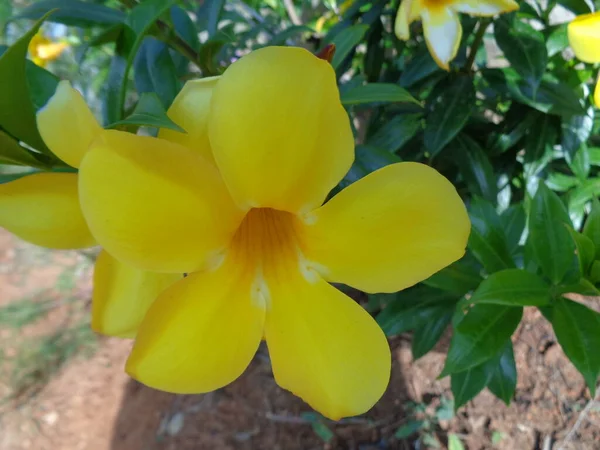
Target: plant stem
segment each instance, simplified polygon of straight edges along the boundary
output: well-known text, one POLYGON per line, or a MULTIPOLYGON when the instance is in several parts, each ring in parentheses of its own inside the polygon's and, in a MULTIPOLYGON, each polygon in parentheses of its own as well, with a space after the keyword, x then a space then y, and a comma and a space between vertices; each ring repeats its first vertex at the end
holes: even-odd
POLYGON ((485 32, 491 22, 491 18, 484 18, 479 21, 478 28, 466 62, 465 63, 463 69, 468 72, 471 72, 478 50, 482 43, 484 38, 485 32))

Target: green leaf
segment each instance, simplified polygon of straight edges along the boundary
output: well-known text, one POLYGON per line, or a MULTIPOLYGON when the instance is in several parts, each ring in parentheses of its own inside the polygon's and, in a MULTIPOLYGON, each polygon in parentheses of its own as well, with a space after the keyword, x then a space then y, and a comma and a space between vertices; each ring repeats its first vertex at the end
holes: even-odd
POLYGON ((559 3, 567 9, 578 15, 589 13, 593 11, 585 0, 560 0, 559 3))
POLYGON ((388 103, 405 102, 420 104, 408 91, 397 85, 390 83, 368 83, 370 84, 361 85, 341 94, 341 102, 345 105, 353 105, 376 102, 388 103))
POLYGON ((468 254, 460 260, 443 269, 422 282, 425 285, 452 293, 457 297, 461 297, 477 287, 483 279, 480 274, 480 266, 468 254))
POLYGON ((528 245, 530 245, 536 262, 552 283, 557 284, 563 280, 572 266, 575 256, 575 244, 566 226, 571 226, 571 222, 566 209, 559 197, 542 183, 540 183, 536 194, 532 200, 530 208, 528 245))
POLYGON ((268 45, 272 46, 277 45, 285 45, 286 41, 299 34, 308 33, 314 34, 316 32, 309 27, 305 25, 295 25, 289 27, 282 31, 278 33, 270 40, 268 45))
POLYGON ((502 17, 494 22, 494 27, 496 42, 513 68, 521 75, 533 90, 535 92, 540 83, 546 68, 548 56, 543 34, 524 22, 519 20, 511 20, 505 17, 502 17))
POLYGON ((518 325, 522 316, 523 308, 501 305, 479 304, 473 306, 464 317, 456 326, 449 348, 445 365, 441 376, 461 372, 479 365, 493 357, 502 349, 518 325))
POLYGON ((110 64, 107 80, 104 87, 102 111, 103 115, 104 123, 112 123, 121 119, 123 114, 122 94, 124 102, 125 91, 127 83, 128 65, 128 57, 132 50, 134 35, 129 27, 123 27, 116 41, 115 51, 110 64))
POLYGON ((396 152, 402 148, 409 140, 413 138, 422 127, 422 114, 399 114, 387 121, 371 136, 366 139, 369 146, 380 148, 392 153, 396 152))
POLYGON ((35 107, 32 101, 32 93, 27 78, 27 70, 26 57, 30 40, 37 32, 46 17, 45 15, 25 34, 3 53, 0 57, 0 86, 9 87, 4 89, 0 98, 0 127, 19 140, 42 152, 50 154, 37 129, 35 107))
POLYGON ((134 61, 134 79, 137 91, 141 94, 155 92, 160 99, 164 107, 168 108, 181 88, 181 84, 178 77, 176 68, 167 45, 153 38, 147 37, 143 42, 138 52, 134 61))
POLYGON ((123 22, 125 15, 120 11, 97 3, 74 0, 40 0, 21 10, 21 12, 12 20, 24 18, 38 20, 52 10, 57 9, 47 21, 73 26, 88 27, 96 25, 112 25, 123 22))
POLYGON ((416 433, 420 430, 425 427, 425 422, 420 420, 411 420, 396 430, 394 434, 395 438, 399 439, 403 439, 407 438, 416 433))
POLYGON ((423 48, 414 54, 411 60, 409 61, 401 75, 399 82, 400 86, 407 88, 411 87, 436 72, 440 71, 438 66, 431 56, 428 50, 423 45, 423 48))
POLYGON ((600 260, 600 202, 596 200, 592 202, 592 209, 590 214, 586 220, 583 230, 583 234, 591 240, 595 247, 595 255, 593 259, 600 260))
POLYGON ((473 304, 490 304, 514 306, 541 306, 549 304, 551 299, 550 288, 541 278, 534 274, 521 269, 507 269, 492 274, 480 284, 468 301, 473 304))
POLYGON ((590 107, 586 114, 579 115, 563 118, 561 124, 562 136, 561 145, 569 160, 573 159, 576 153, 580 148, 589 138, 592 132, 594 117, 594 108, 590 107))
POLYGON ((473 367, 467 370, 451 374, 451 388, 454 398, 454 405, 456 410, 478 395, 485 387, 489 382, 492 377, 497 358, 496 358, 473 367))
POLYGON ((207 14, 207 29, 209 36, 213 36, 217 33, 219 20, 226 0, 213 0, 205 4, 208 9, 207 14))
POLYGON ((144 93, 140 98, 132 114, 123 120, 111 124, 106 128, 114 128, 120 126, 127 125, 146 126, 169 129, 184 133, 186 132, 168 117, 164 108, 158 96, 154 93, 144 93))
POLYGON ((445 308, 431 308, 428 316, 428 320, 414 331, 412 343, 412 351, 413 359, 416 360, 428 353, 437 343, 450 323, 454 313, 454 305, 452 304, 445 308))
POLYGON ((524 160, 526 173, 528 177, 537 175, 540 171, 544 169, 551 160, 553 148, 557 138, 557 133, 556 128, 551 117, 547 115, 543 115, 531 125, 526 135, 524 160))
POLYGON ((335 36, 331 42, 335 45, 336 49, 331 64, 334 69, 337 69, 338 67, 346 58, 357 45, 361 42, 369 28, 369 26, 360 24, 351 26, 344 29, 335 36))
POLYGON ((178 6, 173 6, 170 10, 170 14, 176 34, 188 44, 193 49, 197 51, 200 47, 200 43, 197 29, 195 24, 192 20, 187 12, 178 6))
POLYGON ((559 192, 566 192, 579 184, 579 180, 575 177, 563 174, 559 172, 553 172, 548 174, 548 177, 546 181, 546 184, 551 190, 559 192))
POLYGON ((357 145, 355 152, 355 161, 347 174, 340 184, 342 188, 346 187, 356 181, 380 168, 390 164, 400 162, 400 158, 393 153, 374 147, 366 145, 357 145))
POLYGON ((515 251, 518 247, 526 225, 526 214, 522 204, 512 204, 508 209, 503 212, 500 217, 501 224, 503 228, 508 248, 511 253, 515 251))
POLYGON ((488 156, 477 142, 462 132, 454 141, 455 145, 449 144, 453 148, 452 157, 460 171, 471 192, 491 202, 496 202, 497 192, 496 180, 493 169, 488 156))
POLYGON ((580 272, 584 277, 588 272, 595 257, 595 246, 593 241, 587 236, 581 233, 576 232, 572 227, 567 227, 576 245, 576 249, 580 267, 580 272))
POLYGON ((597 379, 600 372, 600 314, 576 302, 562 298, 557 298, 554 304, 552 315, 552 324, 559 343, 566 355, 583 376, 593 398, 594 397, 597 379))
POLYGON ((590 165, 600 167, 600 147, 592 147, 588 148, 589 161, 590 165))
POLYGON ((434 317, 439 316, 442 310, 454 309, 454 307, 458 298, 454 294, 423 286, 418 286, 396 293, 394 300, 375 318, 383 330, 387 335, 396 335, 408 331, 422 327, 434 317))
POLYGON ((509 405, 516 389, 517 377, 517 371, 512 344, 509 340, 506 345, 487 385, 488 389, 497 397, 503 401, 507 405, 509 405))
POLYGON ((42 169, 47 169, 50 167, 35 156, 36 154, 23 147, 15 140, 3 131, 0 129, 0 164, 15 165, 19 165, 42 169))
POLYGON ((437 155, 465 126, 475 106, 475 90, 471 76, 460 75, 447 82, 437 86, 434 92, 428 99, 428 107, 430 111, 426 118, 424 141, 425 147, 433 157, 437 155))
POLYGON ((448 450, 465 450, 465 448, 460 439, 456 434, 451 433, 449 434, 448 435, 448 450))
POLYGON ((480 199, 475 199, 471 205, 469 213, 472 225, 471 236, 470 234, 468 245, 473 254, 481 263, 489 274, 503 269, 515 267, 515 265, 510 253, 504 229, 500 218, 491 204, 480 199))
POLYGON ((583 144, 575 154, 573 158, 568 162, 569 167, 579 180, 584 181, 588 178, 591 169, 590 162, 590 154, 587 145, 583 144))
POLYGON ((327 425, 320 421, 312 421, 311 424, 313 430, 318 437, 326 443, 331 441, 334 437, 334 433, 331 431, 327 425))
POLYGON ((569 46, 568 36, 567 29, 567 23, 562 24, 549 27, 550 33, 548 36, 546 43, 546 48, 548 53, 548 57, 552 57, 556 54, 560 53, 569 46))

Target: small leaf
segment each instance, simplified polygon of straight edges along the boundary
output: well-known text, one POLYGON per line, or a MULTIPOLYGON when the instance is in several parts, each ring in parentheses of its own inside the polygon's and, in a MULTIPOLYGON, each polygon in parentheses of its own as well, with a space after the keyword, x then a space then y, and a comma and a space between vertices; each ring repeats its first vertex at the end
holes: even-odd
POLYGON ((539 85, 542 77, 545 71, 548 57, 544 37, 542 33, 536 30, 528 24, 520 20, 512 20, 502 17, 494 22, 494 27, 496 42, 513 68, 518 72, 535 91, 539 85))
POLYGON ((573 116, 567 118, 563 118, 561 123, 562 137, 561 144, 563 149, 566 154, 569 161, 573 159, 575 154, 580 148, 589 138, 592 132, 594 120, 594 108, 591 106, 585 114, 573 116))
POLYGON ((584 277, 588 273, 594 260, 596 248, 593 241, 589 237, 584 234, 576 232, 572 227, 567 227, 576 245, 577 254, 580 266, 580 272, 584 277))
POLYGON ((524 232, 526 223, 526 215, 522 204, 513 204, 500 215, 501 224, 504 230, 508 247, 511 253, 517 249, 524 232))
POLYGON ((353 105, 377 102, 386 103, 406 102, 420 104, 408 91, 397 85, 390 83, 370 83, 358 86, 342 94, 341 99, 342 104, 347 105, 353 105))
POLYGON ((469 300, 470 303, 477 304, 490 304, 516 306, 541 306, 549 304, 551 297, 550 292, 550 288, 541 278, 534 274, 521 269, 507 269, 492 274, 486 279, 481 284, 475 291, 469 300))
POLYGON ((454 142, 452 157, 456 163, 459 170, 472 193, 485 199, 491 202, 495 202, 498 193, 494 171, 488 156, 477 142, 464 133, 458 135, 454 142))
POLYGON ((49 12, 53 10, 57 9, 55 13, 50 17, 48 21, 74 26, 89 27, 96 25, 112 25, 123 22, 125 15, 120 11, 97 3, 74 0, 40 0, 21 10, 21 12, 12 20, 24 18, 37 20, 49 12))
POLYGON ((591 212, 586 220, 583 230, 583 234, 589 238, 593 243, 595 247, 595 255, 593 259, 600 260, 600 202, 596 200, 592 202, 592 208, 591 212))
POLYGON ((518 325, 522 316, 523 308, 502 305, 480 304, 472 307, 460 322, 456 326, 450 345, 445 365, 441 376, 464 371, 483 363, 496 355, 504 346, 518 325))
POLYGON ((430 351, 437 343, 450 323, 454 313, 454 305, 450 304, 448 308, 432 308, 427 321, 421 327, 416 327, 413 335, 412 346, 412 351, 413 359, 416 360, 420 358, 430 351))
POLYGON ((428 98, 428 106, 431 112, 427 115, 424 139, 425 147, 432 156, 436 156, 462 129, 466 124, 475 105, 475 90, 472 77, 462 75, 435 87, 435 93, 428 98))
POLYGON ((594 397, 597 379, 600 372, 600 328, 600 314, 576 302, 562 298, 557 298, 554 304, 552 316, 552 324, 559 343, 566 355, 583 376, 593 398, 594 397))
POLYGON ((413 138, 422 127, 422 120, 423 116, 420 114, 399 114, 394 116, 391 120, 386 121, 373 135, 367 138, 367 144, 370 146, 380 148, 392 153, 396 152, 402 148, 408 141, 413 138))
POLYGON ((507 405, 509 405, 516 389, 517 377, 517 372, 512 343, 509 341, 502 352, 499 361, 498 361, 487 386, 490 391, 507 405))
POLYGON ((317 435, 320 439, 326 443, 330 442, 334 438, 334 434, 327 425, 320 421, 312 421, 311 424, 313 430, 317 435))
POLYGON ((411 420, 396 430, 394 437, 398 439, 403 439, 407 438, 416 433, 420 430, 425 427, 425 422, 420 420, 411 420))
POLYGON ((448 450, 465 450, 465 448, 460 439, 456 434, 451 433, 449 434, 448 435, 448 450))
POLYGON ((454 294, 459 298, 477 287, 483 279, 480 274, 481 266, 474 260, 470 254, 468 254, 460 260, 443 269, 422 282, 424 284, 430 287, 440 289, 454 294))
POLYGON ((187 12, 178 6, 173 6, 170 10, 171 19, 176 33, 181 38, 193 49, 197 51, 200 47, 200 43, 197 29, 195 24, 192 20, 187 12))
POLYGON ((165 128, 184 133, 186 132, 168 117, 164 108, 158 96, 154 93, 144 93, 140 98, 132 114, 126 118, 110 125, 106 128, 114 128, 118 126, 125 125, 147 126, 161 128, 165 128))
POLYGON ((514 267, 515 265, 510 253, 505 233, 500 218, 491 204, 480 199, 476 199, 471 205, 469 213, 472 225, 471 236, 470 234, 468 245, 473 254, 482 264, 488 273, 492 273, 504 269, 514 267))
POLYGON ((213 0, 205 4, 208 9, 207 14, 207 29, 209 36, 215 35, 218 29, 218 25, 219 21, 223 8, 225 4, 225 0, 213 0))
POLYGON ((529 221, 529 231, 528 244, 532 249, 535 260, 546 276, 555 284, 560 283, 571 268, 575 258, 575 244, 565 224, 571 226, 570 218, 564 205, 556 194, 549 189, 541 182, 531 203, 529 221))
POLYGON ((165 44, 153 38, 148 37, 143 42, 138 52, 134 61, 134 79, 137 91, 141 94, 146 93, 156 93, 160 99, 164 107, 168 108, 181 88, 181 84, 177 75, 177 70, 174 63, 168 48, 165 44))
POLYGON ((331 43, 335 45, 335 53, 331 62, 332 68, 337 69, 340 65, 358 44, 361 42, 369 28, 368 25, 359 24, 348 27, 344 29, 335 36, 331 42, 331 43))
POLYGON ((496 362, 497 358, 473 367, 467 370, 457 373, 451 374, 451 388, 454 398, 455 409, 458 409, 472 399, 483 390, 491 378, 496 362))

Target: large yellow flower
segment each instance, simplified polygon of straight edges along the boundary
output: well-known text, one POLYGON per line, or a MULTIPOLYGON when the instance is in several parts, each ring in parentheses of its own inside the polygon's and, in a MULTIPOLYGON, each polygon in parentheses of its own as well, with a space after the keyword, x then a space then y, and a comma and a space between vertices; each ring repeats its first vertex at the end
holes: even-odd
POLYGON ((518 9, 518 4, 513 0, 401 0, 395 23, 395 33, 400 40, 408 40, 410 36, 410 25, 414 20, 422 19, 425 40, 430 53, 438 65, 445 70, 449 70, 449 64, 455 57, 458 51, 462 35, 462 28, 458 13, 464 13, 477 16, 493 16, 497 14, 508 12, 518 9))
MULTIPOLYGON (((577 58, 588 63, 600 63, 600 12, 590 14, 582 15, 575 18, 568 26, 568 36, 570 44, 577 58)), ((596 106, 600 108, 600 75, 599 73, 594 95, 594 101, 596 106)))
MULTIPOLYGON (((97 245, 86 224, 80 208, 78 193, 78 173, 46 173, 40 172, 0 185, 0 226, 29 242, 41 246, 56 249, 73 249, 88 248, 97 245)), ((92 329, 103 334, 122 337, 133 337, 143 317, 144 309, 168 286, 183 276, 175 274, 158 274, 137 269, 114 259, 106 251, 102 251, 97 260, 94 272, 94 288, 92 300, 92 329), (127 309, 127 305, 136 304, 141 306, 127 309)), ((78 167, 82 155, 102 130, 78 92, 71 88, 68 82, 63 81, 59 85, 50 105, 39 112, 40 132, 49 148, 58 156, 73 167, 78 167), (62 135, 61 140, 56 140, 55 127, 60 127, 62 135), (61 113, 59 121, 54 115, 57 108, 61 113)))
POLYGON ((54 42, 49 39, 40 32, 39 31, 31 40, 28 47, 29 54, 35 64, 44 68, 48 63, 57 59, 69 45, 67 42, 54 42))
MULTIPOLYGON (((418 282, 463 256, 470 226, 464 205, 451 183, 430 167, 415 163, 392 164, 349 186, 323 205, 329 192, 347 172, 353 160, 354 146, 349 119, 340 102, 334 71, 328 63, 299 48, 270 47, 253 52, 237 61, 220 78, 188 82, 168 112, 189 134, 162 131, 158 139, 114 131, 105 133, 75 159, 81 158, 79 188, 82 210, 95 238, 115 257, 146 270, 190 274, 160 295, 145 314, 126 367, 130 375, 147 385, 174 393, 201 393, 217 389, 236 379, 248 365, 263 338, 267 342, 276 381, 333 420, 367 411, 384 393, 390 376, 391 356, 385 336, 369 314, 355 302, 328 283, 344 283, 369 292, 395 292, 418 282)), ((77 109, 66 102, 41 121, 53 119, 55 142, 65 142, 64 127, 77 109)))

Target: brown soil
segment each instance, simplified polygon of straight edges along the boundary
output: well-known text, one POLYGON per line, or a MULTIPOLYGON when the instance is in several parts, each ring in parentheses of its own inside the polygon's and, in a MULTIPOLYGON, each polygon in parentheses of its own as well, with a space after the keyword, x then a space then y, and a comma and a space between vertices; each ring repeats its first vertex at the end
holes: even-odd
MULTIPOLYGON (((152 390, 130 379, 123 371, 123 365, 131 345, 130 341, 98 338, 96 350, 91 357, 79 356, 73 359, 28 399, 16 398, 0 406, 0 450, 100 450, 283 449, 355 449, 360 450, 413 449, 418 435, 402 440, 394 439, 394 432, 411 418, 408 414, 410 402, 427 405, 424 414, 431 415, 443 397, 451 398, 448 379, 436 380, 443 365, 446 339, 432 352, 416 362, 412 360, 409 335, 391 341, 395 356, 391 384, 383 398, 369 414, 336 424, 327 422, 335 437, 327 444, 314 432, 307 417, 301 413, 311 411, 301 400, 277 387, 272 377, 267 352, 262 348, 245 374, 230 386, 207 395, 177 396, 152 390)), ((515 353, 519 374, 516 396, 509 408, 486 391, 464 407, 450 420, 441 420, 433 432, 444 449, 448 433, 458 434, 467 449, 547 450, 559 449, 590 399, 582 378, 564 356, 550 327, 536 310, 530 309, 514 337, 515 353)), ((31 336, 44 335, 83 316, 73 313, 73 304, 63 304, 64 297, 76 297, 84 313, 89 297, 91 268, 87 258, 75 252, 49 252, 23 243, 0 230, 0 307, 27 297, 56 302, 47 315, 15 332, 0 326, 1 351, 8 357, 2 364, 5 373, 21 342, 31 336), (65 272, 75 276, 76 284, 58 289, 57 282, 65 272)), ((600 404, 586 410, 587 412, 563 449, 600 449, 600 404)), ((4 375, 0 384, 0 398, 11 391, 4 375)))

